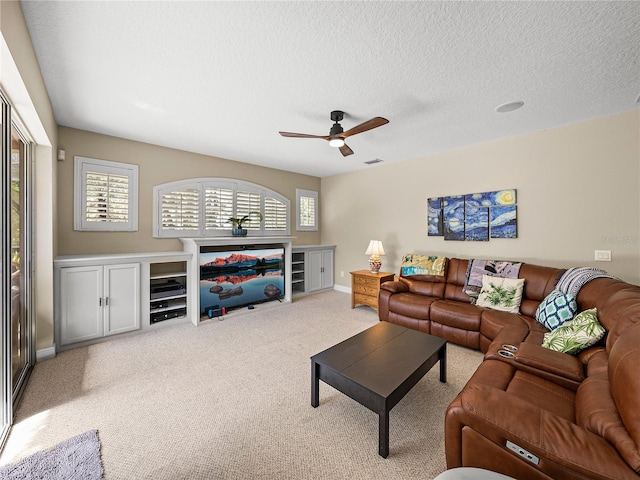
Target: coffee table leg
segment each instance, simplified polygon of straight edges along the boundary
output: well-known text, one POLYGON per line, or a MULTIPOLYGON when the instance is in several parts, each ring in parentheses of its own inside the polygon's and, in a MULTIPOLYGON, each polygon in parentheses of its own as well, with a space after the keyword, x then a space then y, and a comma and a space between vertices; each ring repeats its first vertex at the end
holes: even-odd
POLYGON ((319 378, 318 371, 319 367, 317 363, 312 360, 311 365, 311 404, 314 408, 319 406, 319 378))
POLYGON ((387 458, 389 453, 389 411, 385 409, 385 411, 379 413, 379 455, 383 457, 383 458, 387 458))
POLYGON ((439 355, 438 353, 439 358, 440 376, 440 380, 442 383, 446 383, 447 379, 445 378, 447 377, 446 372, 446 348, 447 344, 445 343, 441 349, 439 351, 439 355))

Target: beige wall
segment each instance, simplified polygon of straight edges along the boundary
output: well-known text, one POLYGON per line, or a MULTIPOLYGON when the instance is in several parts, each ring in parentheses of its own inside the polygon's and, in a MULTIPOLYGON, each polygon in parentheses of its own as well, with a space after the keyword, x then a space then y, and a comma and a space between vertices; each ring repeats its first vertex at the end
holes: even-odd
POLYGON ((640 284, 640 110, 626 113, 431 155, 398 163, 375 166, 366 170, 322 179, 321 223, 322 243, 336 244, 336 284, 350 286, 349 271, 368 268, 368 257, 364 252, 370 239, 382 239, 387 255, 382 258, 383 270, 397 273, 404 253, 431 253, 462 258, 509 259, 559 267, 588 266, 601 268, 629 282, 640 284), (518 239, 492 239, 488 242, 456 242, 426 235, 427 198, 512 188, 517 189, 518 239), (594 262, 595 249, 612 251, 613 262, 594 262))
POLYGON ((59 146, 66 150, 66 160, 58 163, 58 253, 62 255, 104 253, 128 253, 182 250, 182 243, 177 239, 157 239, 152 236, 153 189, 155 185, 183 179, 203 177, 217 177, 236 178, 265 186, 287 197, 291 202, 292 209, 291 222, 291 235, 296 237, 295 244, 317 244, 321 238, 319 232, 299 232, 295 230, 296 188, 320 191, 320 178, 286 172, 233 161, 186 152, 64 127, 59 127, 59 146), (73 230, 73 199, 74 155, 139 165, 139 191, 138 232, 81 232, 73 230))
POLYGON ((0 59, 0 83, 13 108, 13 112, 19 116, 24 128, 35 143, 33 151, 34 159, 33 191, 35 232, 33 240, 35 254, 33 288, 35 303, 36 333, 36 350, 53 347, 54 338, 53 321, 53 262, 56 246, 56 232, 54 219, 56 211, 55 179, 56 173, 55 155, 57 139, 57 127, 50 102, 19 2, 1 0, 0 5, 0 30, 9 52, 0 59))

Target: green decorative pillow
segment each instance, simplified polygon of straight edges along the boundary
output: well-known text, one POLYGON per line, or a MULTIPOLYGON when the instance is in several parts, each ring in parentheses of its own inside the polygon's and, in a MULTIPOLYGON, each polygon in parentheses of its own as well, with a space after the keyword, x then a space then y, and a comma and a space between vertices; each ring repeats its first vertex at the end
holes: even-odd
POLYGON ((606 333, 605 329, 599 322, 597 316, 597 310, 595 308, 581 312, 571 320, 561 325, 554 330, 545 334, 542 346, 549 349, 573 355, 577 354, 583 350, 593 345, 603 338, 606 333))
POLYGON ((475 305, 519 314, 519 309, 522 299, 523 290, 525 279, 520 279, 497 277, 487 275, 483 275, 482 280, 482 288, 475 305))

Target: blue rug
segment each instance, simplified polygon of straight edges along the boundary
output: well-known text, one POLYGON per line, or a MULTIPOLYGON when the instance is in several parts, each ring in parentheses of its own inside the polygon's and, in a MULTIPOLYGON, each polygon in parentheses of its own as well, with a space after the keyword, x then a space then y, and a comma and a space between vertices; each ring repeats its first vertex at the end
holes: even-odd
POLYGON ((96 430, 91 430, 67 440, 46 451, 38 452, 16 463, 0 467, 0 480, 17 480, 27 479, 50 480, 99 480, 103 478, 103 468, 100 453, 100 443, 96 430))

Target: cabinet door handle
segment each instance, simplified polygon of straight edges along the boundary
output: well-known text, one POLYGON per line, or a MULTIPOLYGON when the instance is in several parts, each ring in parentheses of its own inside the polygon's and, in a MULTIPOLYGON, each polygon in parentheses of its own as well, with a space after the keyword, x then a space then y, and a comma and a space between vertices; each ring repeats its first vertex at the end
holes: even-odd
POLYGON ((99 300, 99 306, 102 306, 102 297, 100 297, 99 300))
POLYGON ((109 304, 109 297, 105 297, 105 306, 108 306, 109 304))

